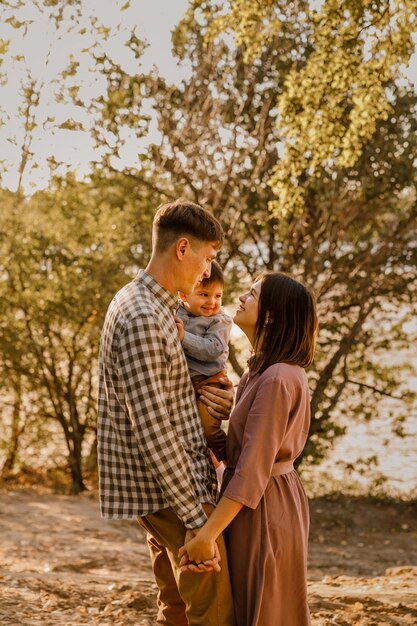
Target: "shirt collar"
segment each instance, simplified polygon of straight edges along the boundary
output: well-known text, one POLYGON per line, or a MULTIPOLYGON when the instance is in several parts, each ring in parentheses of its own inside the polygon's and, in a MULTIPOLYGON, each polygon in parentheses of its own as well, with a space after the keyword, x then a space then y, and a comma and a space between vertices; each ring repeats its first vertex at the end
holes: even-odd
POLYGON ((158 282, 150 275, 145 272, 145 270, 140 270, 135 278, 135 280, 145 285, 154 296, 163 304, 176 313, 180 303, 177 295, 173 294, 164 287, 158 282))

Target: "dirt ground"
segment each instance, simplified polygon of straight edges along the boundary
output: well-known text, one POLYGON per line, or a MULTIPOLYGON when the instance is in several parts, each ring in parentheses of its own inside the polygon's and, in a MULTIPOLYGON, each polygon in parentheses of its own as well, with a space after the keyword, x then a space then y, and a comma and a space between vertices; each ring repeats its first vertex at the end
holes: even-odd
MULTIPOLYGON (((0 623, 4 626, 76 626, 85 624, 104 626, 150 626, 154 624, 156 593, 143 532, 134 521, 104 521, 100 519, 96 495, 71 496, 22 490, 0 492, 0 623)), ((334 499, 316 499, 311 502, 312 525, 310 539, 309 576, 309 597, 314 626, 410 625, 417 624, 417 505, 341 497, 334 499)))

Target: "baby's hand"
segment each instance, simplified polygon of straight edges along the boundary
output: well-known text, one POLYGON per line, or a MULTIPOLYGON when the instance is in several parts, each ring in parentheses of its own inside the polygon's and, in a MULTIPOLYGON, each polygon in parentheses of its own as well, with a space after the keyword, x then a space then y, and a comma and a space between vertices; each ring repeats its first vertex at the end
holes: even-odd
POLYGON ((174 318, 177 328, 180 341, 183 341, 184 335, 184 329, 183 322, 179 317, 175 316, 174 317, 174 318))

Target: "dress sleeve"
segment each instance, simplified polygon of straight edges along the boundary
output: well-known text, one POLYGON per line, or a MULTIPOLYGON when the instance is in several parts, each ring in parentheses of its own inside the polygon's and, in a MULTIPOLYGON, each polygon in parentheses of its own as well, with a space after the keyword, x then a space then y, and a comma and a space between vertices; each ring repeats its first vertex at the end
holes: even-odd
POLYGON ((145 463, 158 482, 168 506, 172 508, 188 529, 198 528, 205 522, 206 516, 196 494, 190 479, 192 474, 188 457, 183 445, 171 423, 168 408, 168 400, 165 395, 164 382, 169 375, 168 366, 168 356, 165 349, 163 333, 154 320, 146 317, 137 317, 130 322, 121 338, 118 354, 118 358, 125 396, 126 405, 134 434, 145 463))
POLYGON ((212 361, 218 358, 228 351, 228 343, 232 325, 232 319, 226 316, 219 316, 207 329, 204 336, 199 336, 188 331, 184 331, 184 337, 182 344, 185 354, 201 361, 212 361))
POLYGON ((251 508, 255 509, 264 493, 271 476, 271 472, 287 429, 292 403, 292 393, 283 380, 275 378, 269 378, 260 384, 246 420, 243 435, 241 451, 234 473, 222 495, 251 508))

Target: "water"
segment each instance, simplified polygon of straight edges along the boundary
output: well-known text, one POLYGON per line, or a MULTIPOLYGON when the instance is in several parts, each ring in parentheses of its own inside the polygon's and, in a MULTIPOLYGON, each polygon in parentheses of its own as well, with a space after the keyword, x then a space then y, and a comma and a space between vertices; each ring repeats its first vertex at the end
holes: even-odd
POLYGON ((347 434, 337 440, 329 455, 319 466, 308 468, 306 475, 313 485, 323 485, 327 480, 329 488, 341 486, 356 483, 364 491, 379 483, 381 478, 383 489, 386 493, 404 497, 416 493, 417 485, 417 415, 410 414, 404 423, 405 438, 392 434, 392 418, 382 409, 379 415, 367 423, 359 422, 348 425, 347 434), (364 461, 373 456, 377 456, 377 463, 368 467, 364 461), (346 469, 346 464, 352 465, 353 469, 346 469))
MULTIPOLYGON (((381 481, 383 491, 388 494, 403 497, 417 494, 417 411, 411 409, 403 425, 405 437, 398 436, 393 433, 391 413, 395 414, 404 413, 404 406, 393 400, 388 399, 381 402, 376 409, 378 414, 368 422, 361 420, 351 421, 341 420, 341 425, 347 426, 347 433, 336 440, 326 459, 317 466, 306 467, 303 471, 311 493, 335 489, 342 489, 354 484, 362 493, 373 489, 381 481), (364 461, 373 456, 377 456, 377 465, 367 466, 364 461), (354 469, 347 469, 346 464, 352 465, 354 469)), ((243 365, 250 354, 247 342, 238 328, 234 327, 232 333, 232 340, 242 350, 239 360, 243 365)), ((405 380, 405 388, 417 390, 417 374, 405 380)), ((398 360, 408 359, 417 373, 417 357, 412 356, 411 352, 407 355, 399 355, 398 360)), ((233 314, 236 307, 230 307, 229 314, 233 314)), ((394 361, 390 354, 390 361, 394 361)))
MULTIPOLYGON (((326 474, 338 482, 354 481, 363 488, 370 488, 374 482, 378 483, 379 479, 385 479, 383 486, 385 493, 400 496, 417 495, 417 406, 406 408, 399 400, 385 399, 376 407, 377 415, 369 421, 341 422, 348 427, 346 435, 337 440, 328 458, 310 473, 311 477, 317 481, 322 481, 326 474), (402 427, 405 436, 399 436, 393 432, 393 421, 401 414, 407 415, 402 427), (366 467, 361 460, 377 456, 377 464, 364 471, 366 467), (351 471, 346 471, 346 463, 354 467, 351 471)), ((395 356, 387 355, 385 360, 394 368, 396 363, 408 361, 415 373, 404 380, 404 388, 417 392, 417 358, 410 351, 395 356)))

